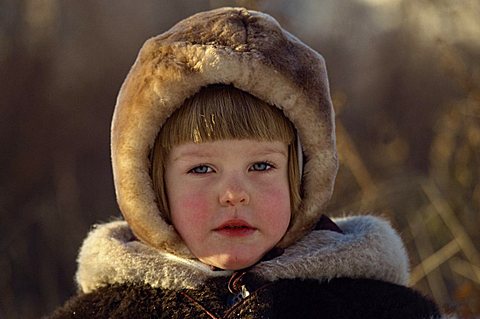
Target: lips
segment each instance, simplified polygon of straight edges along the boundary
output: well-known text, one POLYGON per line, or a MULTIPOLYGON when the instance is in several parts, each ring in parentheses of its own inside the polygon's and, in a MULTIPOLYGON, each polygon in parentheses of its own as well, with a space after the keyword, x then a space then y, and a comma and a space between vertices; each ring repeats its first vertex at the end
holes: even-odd
POLYGON ((224 223, 220 226, 218 228, 214 229, 214 231, 222 235, 232 237, 242 237, 250 235, 257 230, 257 229, 246 222, 242 220, 231 220, 224 223))

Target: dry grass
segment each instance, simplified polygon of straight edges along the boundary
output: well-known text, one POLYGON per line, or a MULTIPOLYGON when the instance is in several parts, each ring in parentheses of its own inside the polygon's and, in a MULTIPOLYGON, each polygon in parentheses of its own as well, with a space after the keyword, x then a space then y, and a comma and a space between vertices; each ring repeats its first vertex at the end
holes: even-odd
MULTIPOLYGON (((339 111, 337 134, 342 169, 337 182, 337 189, 331 209, 339 214, 352 211, 376 211, 390 218, 400 230, 411 258, 411 274, 410 285, 431 296, 448 312, 455 312, 463 318, 477 318, 480 313, 480 234, 478 230, 480 225, 480 82, 478 78, 473 78, 474 72, 468 72, 458 52, 441 43, 444 69, 466 94, 460 99, 449 104, 438 118, 434 139, 430 151, 430 170, 425 174, 409 171, 404 167, 398 172, 385 179, 381 177, 389 174, 374 174, 358 152, 358 148, 342 123, 342 98, 335 100, 339 111)), ((404 152, 406 140, 393 146, 393 152, 400 154, 404 152)))

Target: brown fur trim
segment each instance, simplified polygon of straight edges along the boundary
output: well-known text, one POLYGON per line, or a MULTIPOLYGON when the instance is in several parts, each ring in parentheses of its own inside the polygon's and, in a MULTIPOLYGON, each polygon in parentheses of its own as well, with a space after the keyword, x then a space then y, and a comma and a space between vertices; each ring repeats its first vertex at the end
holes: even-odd
POLYGON ((148 155, 161 126, 177 107, 186 99, 208 84, 219 83, 231 84, 281 108, 296 127, 301 140, 306 161, 303 177, 304 198, 298 211, 294 213, 289 230, 279 245, 285 248, 301 238, 311 229, 320 215, 322 208, 331 195, 338 164, 335 143, 333 112, 324 60, 319 54, 282 29, 274 19, 265 14, 240 8, 223 8, 198 14, 180 22, 170 30, 147 41, 141 50, 120 91, 113 118, 111 140, 113 169, 117 198, 122 213, 137 237, 155 247, 165 249, 184 256, 191 256, 174 229, 163 220, 158 210, 149 172, 150 166, 148 155))

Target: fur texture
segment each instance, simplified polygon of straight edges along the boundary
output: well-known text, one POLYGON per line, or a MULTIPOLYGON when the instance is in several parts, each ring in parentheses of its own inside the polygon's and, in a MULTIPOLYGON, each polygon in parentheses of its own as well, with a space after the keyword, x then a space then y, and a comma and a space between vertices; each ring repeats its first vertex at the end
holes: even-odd
POLYGON ((183 291, 175 291, 138 285, 113 285, 100 288, 93 293, 76 296, 52 315, 49 319, 72 318, 163 318, 228 319, 232 318, 255 319, 264 318, 287 319, 298 318, 307 319, 311 318, 360 319, 440 319, 441 317, 435 304, 417 292, 406 287, 370 279, 357 279, 343 278, 333 279, 327 282, 319 282, 314 280, 284 279, 265 285, 251 292, 249 296, 232 306, 225 303, 228 293, 226 279, 219 278, 198 289, 183 291))
POLYGON ((304 196, 300 209, 293 214, 291 226, 279 246, 287 247, 305 235, 316 222, 326 201, 330 198, 338 165, 335 143, 333 112, 324 60, 319 54, 282 29, 273 18, 265 14, 240 8, 224 8, 197 14, 180 22, 168 31, 147 41, 142 48, 119 93, 113 119, 111 140, 113 171, 118 203, 125 218, 138 238, 154 247, 164 249, 185 257, 192 257, 170 224, 165 222, 157 206, 149 172, 148 155, 161 126, 170 115, 189 97, 208 84, 221 83, 230 84, 282 109, 295 126, 302 143, 305 162, 302 184, 304 188, 304 196))
MULTIPOLYGON (((313 279, 321 281, 328 281, 334 278, 346 277, 353 278, 371 278, 402 285, 407 284, 408 274, 408 262, 405 250, 400 239, 387 222, 373 217, 353 217, 335 220, 345 234, 329 231, 313 231, 297 243, 287 248, 282 255, 269 261, 261 262, 252 268, 250 272, 263 280, 270 281, 285 279, 313 279)), ((104 286, 115 284, 136 284, 171 290, 194 289, 202 285, 206 280, 217 277, 225 277, 231 275, 232 271, 214 271, 202 263, 195 260, 176 256, 168 252, 153 248, 135 239, 126 222, 118 221, 98 226, 88 236, 81 249, 78 260, 79 266, 76 278, 81 291, 87 293, 104 286)))

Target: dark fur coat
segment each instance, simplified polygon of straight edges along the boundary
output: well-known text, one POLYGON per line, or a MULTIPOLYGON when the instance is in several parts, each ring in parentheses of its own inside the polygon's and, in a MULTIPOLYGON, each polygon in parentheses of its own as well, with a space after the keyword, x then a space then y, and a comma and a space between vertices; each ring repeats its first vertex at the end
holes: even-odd
POLYGON ((406 287, 380 281, 367 279, 353 279, 341 278, 322 283, 315 280, 286 279, 264 284, 254 291, 245 299, 230 307, 227 302, 230 294, 227 288, 229 281, 225 278, 210 281, 198 290, 174 291, 138 285, 113 285, 101 288, 92 293, 83 295, 69 301, 63 308, 58 310, 51 318, 180 318, 310 318, 360 319, 362 318, 389 319, 439 318, 438 310, 432 302, 406 287))

